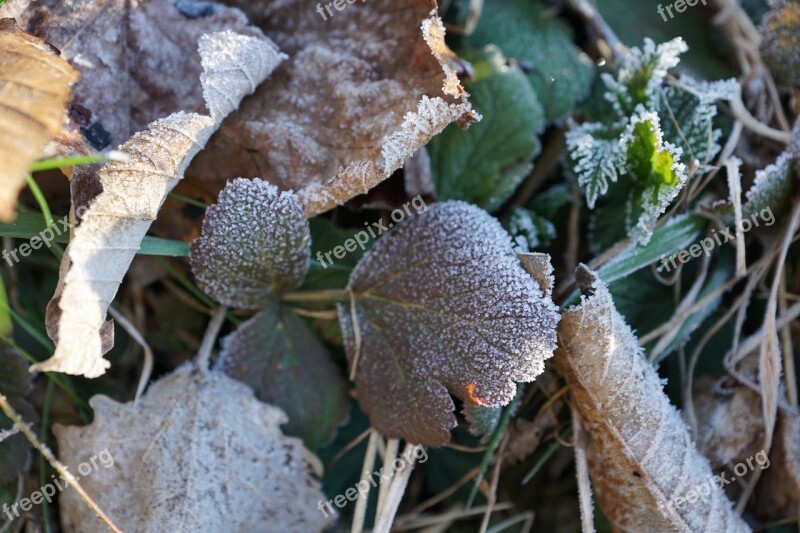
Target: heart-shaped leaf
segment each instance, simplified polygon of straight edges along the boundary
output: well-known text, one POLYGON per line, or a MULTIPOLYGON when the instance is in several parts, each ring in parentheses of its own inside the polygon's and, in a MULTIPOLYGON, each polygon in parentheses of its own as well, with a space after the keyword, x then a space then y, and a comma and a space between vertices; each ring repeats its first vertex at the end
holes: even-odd
POLYGON ((352 273, 349 286, 354 305, 340 304, 339 314, 350 364, 356 368, 355 379, 362 408, 368 414, 374 427, 388 437, 401 437, 410 442, 433 446, 445 444, 456 421, 448 390, 465 402, 474 405, 497 406, 507 404, 515 396, 515 382, 530 382, 544 371, 544 361, 554 353, 558 316, 556 308, 532 277, 522 267, 511 245, 510 237, 496 220, 479 208, 459 201, 438 204, 391 231, 374 246, 352 273), (362 342, 357 347, 357 331, 362 342))
POLYGON ((316 449, 327 442, 337 426, 347 414, 348 404, 344 379, 325 347, 298 316, 288 309, 274 305, 260 312, 223 340, 223 348, 218 365, 220 370, 232 377, 251 386, 260 400, 281 408, 290 418, 284 429, 285 434, 301 437, 310 449, 316 449))
POLYGON ((295 288, 301 284, 309 266, 310 254, 310 230, 303 211, 293 192, 279 192, 276 187, 263 180, 235 179, 220 192, 218 203, 209 208, 203 223, 201 236, 193 243, 190 258, 193 271, 202 289, 219 302, 236 308, 257 309, 265 307, 280 290, 295 288))

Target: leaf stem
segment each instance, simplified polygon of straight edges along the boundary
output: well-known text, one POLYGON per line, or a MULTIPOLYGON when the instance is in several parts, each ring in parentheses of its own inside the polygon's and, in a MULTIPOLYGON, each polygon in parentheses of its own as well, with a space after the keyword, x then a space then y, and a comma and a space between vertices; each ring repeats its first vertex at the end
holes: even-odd
POLYGON ((348 291, 344 290, 333 289, 331 290, 305 291, 297 291, 284 293, 281 297, 282 301, 294 303, 341 303, 348 302, 350 298, 348 291))

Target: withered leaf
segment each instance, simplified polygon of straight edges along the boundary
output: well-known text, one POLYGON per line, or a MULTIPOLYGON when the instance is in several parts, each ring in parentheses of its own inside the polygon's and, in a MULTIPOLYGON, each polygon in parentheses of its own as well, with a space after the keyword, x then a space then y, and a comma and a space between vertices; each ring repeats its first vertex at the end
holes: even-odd
MULTIPOLYGON (((319 460, 305 449, 299 439, 283 436, 279 426, 287 421, 281 409, 257 401, 246 386, 220 373, 200 371, 192 364, 186 364, 152 386, 137 404, 120 404, 104 396, 95 396, 90 401, 96 417, 91 425, 80 427, 54 426, 59 446, 59 458, 75 473, 80 463, 97 464, 90 474, 81 476, 80 483, 122 531, 260 531, 269 523, 269 529, 277 531, 321 531, 329 521, 316 508, 317 501, 324 498, 317 481, 310 476, 312 468, 319 468, 319 460)), ((61 515, 66 531, 107 531, 106 526, 71 488, 60 495, 61 515)))
POLYGON ((544 371, 544 361, 553 355, 558 314, 553 303, 521 265, 511 246, 510 238, 495 219, 477 207, 458 201, 438 204, 399 225, 379 240, 352 272, 349 287, 355 302, 339 305, 339 317, 351 366, 356 365, 355 379, 363 411, 369 415, 373 426, 386 436, 435 447, 448 442, 450 430, 456 425, 450 392, 469 404, 493 407, 509 403, 516 393, 515 382, 530 382, 544 371), (360 335, 360 347, 356 345, 356 330, 360 335))
POLYGON ((230 32, 221 32, 200 38, 199 49, 205 71, 200 79, 211 115, 179 112, 154 122, 146 131, 136 134, 119 149, 130 155, 129 161, 108 163, 97 174, 102 191, 93 201, 75 230, 62 262, 59 285, 47 313, 48 333, 57 344, 53 357, 32 367, 32 371, 55 371, 94 377, 102 375, 110 364, 101 356, 110 349, 105 321, 107 310, 146 233, 170 190, 180 181, 189 162, 205 144, 223 118, 275 68, 281 57, 267 41, 230 32))
POLYGON ((345 381, 324 345, 296 314, 289 309, 273 305, 256 315, 223 340, 223 346, 218 365, 219 370, 253 388, 260 400, 278 407, 288 414, 289 421, 283 429, 287 435, 299 436, 310 449, 316 449, 326 443, 347 414, 348 406, 345 381))
POLYGON ((457 59, 444 43, 444 27, 435 12, 436 3, 431 0, 373 0, 353 4, 324 21, 306 1, 254 2, 239 0, 229 2, 244 10, 290 57, 269 83, 264 85, 229 118, 189 171, 189 180, 215 180, 221 175, 260 176, 282 188, 296 190, 309 217, 321 213, 371 189, 399 167, 419 148, 453 121, 464 123, 475 119, 456 75, 457 59))
POLYGON ((591 440, 586 451, 594 490, 603 513, 622 531, 706 531, 729 532, 749 531, 749 527, 732 509, 731 503, 721 491, 709 485, 715 482, 709 463, 696 449, 681 417, 662 390, 662 384, 655 371, 645 358, 631 329, 616 310, 608 289, 596 274, 581 266, 575 276, 584 293, 579 306, 565 312, 558 328, 559 348, 556 358, 570 387, 573 400, 591 440))
POLYGON ((135 133, 144 130, 152 122, 179 110, 204 113, 205 105, 202 86, 196 82, 202 71, 200 59, 193 52, 201 35, 227 30, 240 34, 263 38, 261 31, 250 25, 240 10, 212 2, 189 0, 36 0, 20 16, 20 24, 31 33, 42 37, 61 50, 62 56, 82 73, 79 82, 75 85, 70 107, 72 123, 96 149, 118 146, 135 133))
POLYGON ((191 266, 201 288, 219 302, 232 307, 247 309, 259 309, 265 307, 280 291, 299 287, 309 267, 310 255, 310 230, 302 208, 293 192, 279 192, 276 186, 260 179, 249 180, 240 178, 232 181, 221 191, 217 204, 210 207, 203 222, 201 235, 192 245, 190 257, 191 266))
POLYGON ((13 19, 0 19, 0 220, 10 222, 15 218, 17 198, 20 191, 25 185, 28 169, 51 138, 58 134, 66 119, 66 106, 70 92, 70 87, 78 78, 78 73, 51 48, 45 41, 31 36, 20 30, 13 19))

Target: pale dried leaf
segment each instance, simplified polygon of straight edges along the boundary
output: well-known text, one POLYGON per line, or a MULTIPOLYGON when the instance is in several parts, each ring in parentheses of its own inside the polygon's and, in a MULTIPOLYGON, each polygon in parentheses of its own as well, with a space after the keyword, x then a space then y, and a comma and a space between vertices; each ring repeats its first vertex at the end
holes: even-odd
POLYGON ((16 217, 17 196, 25 184, 29 167, 37 158, 49 140, 58 134, 66 119, 66 106, 70 92, 70 87, 78 78, 78 73, 44 41, 29 35, 19 29, 13 19, 0 19, 0 220, 10 222, 16 217))
POLYGON ((356 359, 355 327, 360 333, 361 341, 355 377, 362 410, 369 415, 373 426, 385 436, 433 446, 445 444, 456 421, 452 413, 454 406, 448 391, 467 403, 492 407, 508 404, 517 392, 515 382, 531 382, 544 371, 544 361, 552 356, 558 315, 554 305, 531 276, 525 272, 510 244, 510 238, 497 221, 480 209, 460 201, 436 204, 423 213, 405 221, 382 238, 355 268, 349 281, 355 305, 339 304, 339 316, 351 367, 356 359))
POLYGON ((256 310, 265 307, 280 291, 296 288, 301 284, 309 267, 311 242, 309 226, 297 198, 291 191, 281 192, 268 182, 257 178, 253 180, 241 179, 232 180, 220 193, 218 203, 210 207, 203 222, 201 235, 192 245, 190 257, 191 266, 201 288, 218 302, 231 307, 256 310))
POLYGON ((590 471, 597 501, 607 517, 619 528, 626 531, 750 531, 743 520, 733 512, 730 502, 721 491, 710 489, 708 497, 677 505, 677 498, 686 498, 689 492, 708 485, 713 475, 707 460, 697 451, 679 414, 662 390, 662 382, 645 358, 632 331, 616 310, 607 288, 594 273, 581 266, 576 275, 579 284, 587 294, 581 297, 581 305, 564 313, 558 330, 559 340, 558 359, 591 442, 587 450, 590 471))
POLYGON ((260 176, 282 188, 296 190, 309 217, 327 210, 373 188, 403 165, 404 161, 452 122, 466 123, 475 120, 456 75, 457 59, 444 43, 444 29, 430 0, 372 0, 351 5, 324 21, 306 1, 258 2, 230 1, 246 12, 291 57, 276 73, 272 83, 263 86, 229 118, 189 171, 189 180, 214 181, 221 175, 260 176))
MULTIPOLYGON (((113 467, 107 468, 95 458, 98 468, 79 480, 83 487, 122 531, 263 531, 266 523, 273 531, 321 531, 328 522, 317 509, 317 502, 325 497, 310 471, 318 466, 318 459, 305 449, 299 439, 283 436, 279 426, 288 420, 280 409, 257 401, 246 386, 222 374, 198 370, 193 364, 187 364, 153 385, 137 404, 120 404, 104 396, 94 396, 90 402, 94 410, 94 423, 81 427, 54 426, 59 446, 59 458, 75 473, 78 467, 106 449, 114 459, 113 467)), ((62 524, 66 531, 96 532, 107 531, 106 527, 71 488, 60 495, 62 524)))
POLYGON ((62 54, 82 75, 74 88, 70 108, 71 126, 80 132, 97 149, 116 146, 128 140, 131 135, 147 128, 151 122, 179 111, 206 113, 203 87, 197 81, 203 70, 199 57, 193 51, 202 35, 227 30, 240 34, 263 38, 263 32, 251 25, 240 10, 209 1, 197 0, 37 0, 21 15, 20 24, 31 33, 42 37, 61 50, 62 54))
POLYGON ((224 117, 220 114, 231 108, 270 74, 282 57, 263 39, 222 32, 201 38, 199 48, 203 64, 207 71, 201 78, 204 93, 213 98, 217 95, 227 101, 221 103, 209 102, 212 116, 180 112, 154 122, 147 131, 136 134, 119 149, 131 156, 129 161, 108 163, 97 174, 103 191, 94 200, 75 231, 62 262, 60 281, 54 299, 57 303, 48 308, 48 332, 57 344, 54 357, 31 368, 35 371, 56 371, 93 377, 102 375, 110 363, 101 357, 109 349, 102 336, 107 310, 144 237, 168 193, 182 177, 189 162, 201 150, 224 117))

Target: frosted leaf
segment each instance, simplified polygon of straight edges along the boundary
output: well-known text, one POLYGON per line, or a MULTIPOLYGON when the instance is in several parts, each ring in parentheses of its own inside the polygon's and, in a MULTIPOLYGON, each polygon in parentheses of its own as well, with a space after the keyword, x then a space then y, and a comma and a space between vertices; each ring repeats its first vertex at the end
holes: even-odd
POLYGON ((59 48, 62 54, 80 73, 80 78, 73 91, 70 126, 79 131, 97 149, 116 146, 124 142, 132 135, 147 128, 150 123, 177 111, 204 113, 206 106, 202 85, 196 82, 203 71, 199 57, 193 52, 202 35, 225 30, 264 39, 263 32, 249 24, 245 16, 240 10, 215 3, 196 0, 35 0, 21 15, 21 25, 59 48), (204 8, 198 17, 197 5, 204 8))
POLYGON ((800 84, 800 7, 796 0, 771 0, 771 10, 765 15, 759 28, 761 37, 760 50, 765 62, 771 67, 771 71, 779 82, 788 86, 794 86, 800 84))
POLYGON ((660 99, 656 108, 659 112, 664 139, 683 149, 683 163, 690 167, 692 158, 702 165, 709 165, 719 152, 721 148, 718 142, 722 134, 720 130, 713 127, 713 120, 717 114, 717 102, 729 100, 739 89, 738 82, 734 79, 712 82, 696 81, 685 75, 680 81, 689 87, 692 92, 673 86, 664 87, 664 97, 669 107, 660 99))
POLYGON ((70 94, 70 87, 78 78, 77 72, 65 61, 59 57, 45 41, 31 36, 20 30, 13 19, 0 19, 0 220, 10 222, 15 219, 18 194, 25 185, 29 167, 37 158, 49 140, 57 135, 61 129, 66 116, 66 107, 70 94))
MULTIPOLYGON (((56 353, 49 359, 32 367, 32 371, 52 371, 95 377, 102 375, 110 364, 102 356, 111 348, 108 336, 114 330, 105 322, 107 310, 144 237, 167 195, 180 180, 191 159, 201 150, 224 117, 179 112, 155 122, 119 148, 131 157, 129 161, 108 163, 97 172, 97 180, 102 188, 80 220, 62 261, 59 283, 48 310, 47 320, 48 334, 56 343, 56 353)), ((209 70, 202 80, 206 94, 219 96, 238 102, 267 77, 280 61, 280 56, 266 40, 222 32, 202 37, 199 44, 202 63, 209 70), (218 39, 226 46, 223 50, 216 43, 218 39)), ((209 102, 209 110, 222 109, 221 105, 209 102)))
MULTIPOLYGON (((26 398, 31 391, 31 377, 28 371, 28 364, 24 358, 3 341, 0 341, 0 395, 4 395, 12 406, 16 409, 26 423, 35 423, 37 418, 36 411, 26 398)), ((12 494, 16 492, 19 474, 29 469, 31 446, 23 434, 17 434, 0 441, 0 492, 10 486, 14 487, 12 494)), ((0 433, 12 428, 12 422, 0 411, 0 433)))
POLYGON ((283 427, 286 434, 301 437, 310 449, 317 449, 326 443, 347 414, 349 403, 347 398, 345 381, 327 349, 301 319, 290 310, 273 305, 254 316, 222 341, 222 351, 217 366, 219 370, 253 388, 259 399, 283 409, 290 421, 283 427))
POLYGON ((733 510, 723 492, 707 485, 715 480, 707 460, 697 451, 679 414, 662 390, 663 385, 656 372, 645 358, 632 331, 615 308, 608 289, 596 274, 581 266, 575 276, 584 293, 580 305, 565 312, 558 329, 559 347, 557 358, 591 442, 586 451, 595 495, 605 514, 618 529, 626 531, 689 531, 744 532, 750 529, 733 510), (690 490, 696 490, 706 486, 707 497, 678 503, 677 498, 686 498, 690 490))
POLYGON ((190 255, 192 269, 201 289, 222 304, 241 309, 259 309, 265 307, 279 292, 299 287, 309 267, 311 242, 309 227, 302 208, 293 192, 279 192, 276 186, 260 179, 249 180, 240 178, 232 181, 221 191, 217 203, 207 210, 200 237, 193 243, 190 255))
POLYGON ((753 184, 746 194, 747 201, 743 207, 743 216, 748 217, 768 208, 779 214, 792 198, 794 171, 794 161, 791 153, 787 151, 781 154, 774 163, 756 172, 753 184))
POLYGON ((588 207, 594 209, 597 199, 607 193, 609 184, 618 181, 617 163, 619 144, 616 138, 602 138, 605 129, 600 123, 587 123, 579 126, 574 126, 566 133, 566 144, 571 162, 572 170, 575 174, 579 185, 584 191, 588 207))
MULTIPOLYGON (((81 485, 122 531, 260 531, 266 523, 274 531, 321 531, 329 522, 317 509, 317 502, 324 499, 319 483, 311 476, 312 468, 319 468, 319 460, 305 449, 299 439, 283 436, 279 426, 287 421, 285 414, 276 407, 259 402, 245 385, 217 372, 201 372, 191 364, 186 364, 153 385, 137 404, 121 404, 99 394, 89 401, 94 411, 94 423, 81 427, 54 426, 59 448, 59 458, 75 474, 79 464, 93 460, 98 467, 80 479, 81 485)), ((96 532, 107 531, 106 526, 71 488, 59 496, 63 528, 68 531, 96 532)))
POLYGON ((325 211, 373 188, 405 163, 410 156, 453 121, 464 125, 476 119, 456 78, 457 59, 444 43, 444 28, 429 0, 372 0, 351 5, 324 20, 307 1, 259 2, 228 0, 248 14, 290 57, 268 84, 264 84, 225 123, 216 137, 190 169, 189 178, 209 188, 223 176, 261 176, 284 190, 295 190, 309 217, 325 211))
POLYGON ((663 136, 658 115, 639 109, 620 139, 620 144, 617 161, 618 171, 622 177, 629 179, 632 185, 629 195, 626 224, 630 237, 640 244, 645 244, 649 241, 659 216, 664 213, 671 202, 679 193, 688 178, 685 171, 685 167, 680 161, 682 150, 663 140, 663 136))
POLYGON ((529 252, 540 247, 547 247, 556 236, 556 228, 554 224, 545 218, 530 210, 518 207, 513 207, 508 216, 507 228, 512 238, 515 249, 519 252, 529 252))
POLYGON ((484 440, 493 434, 497 428, 501 418, 503 410, 503 407, 489 407, 481 405, 477 405, 467 404, 464 409, 463 414, 469 426, 469 431, 473 436, 485 438, 484 440))
POLYGON ((679 56, 689 49, 683 39, 678 37, 670 41, 657 45, 650 38, 645 38, 643 48, 631 48, 629 53, 625 55, 620 63, 616 78, 608 74, 603 74, 602 79, 607 88, 606 99, 611 102, 621 118, 630 115, 639 104, 650 110, 657 108, 660 96, 658 91, 669 70, 679 63, 679 56))
POLYGON ((372 425, 385 436, 436 447, 447 442, 456 421, 452 413, 454 406, 448 391, 468 404, 494 407, 510 403, 516 391, 515 382, 530 382, 544 371, 544 361, 552 355, 558 318, 556 307, 520 263, 511 246, 509 237, 496 220, 480 209, 463 202, 448 202, 434 205, 425 212, 407 220, 380 239, 352 272, 349 286, 354 298, 353 305, 339 304, 339 315, 350 365, 356 364, 355 379, 362 410, 369 415, 372 425), (355 327, 360 334, 361 344, 356 362, 355 327))

